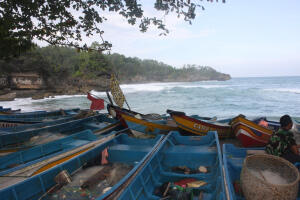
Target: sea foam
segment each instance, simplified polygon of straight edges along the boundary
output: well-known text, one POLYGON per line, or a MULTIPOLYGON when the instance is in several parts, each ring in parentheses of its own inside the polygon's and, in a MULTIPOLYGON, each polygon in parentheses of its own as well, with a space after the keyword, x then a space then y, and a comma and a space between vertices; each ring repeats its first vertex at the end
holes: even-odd
POLYGON ((300 94, 300 89, 298 88, 267 88, 269 89, 264 89, 265 91, 269 91, 282 92, 293 93, 300 94))

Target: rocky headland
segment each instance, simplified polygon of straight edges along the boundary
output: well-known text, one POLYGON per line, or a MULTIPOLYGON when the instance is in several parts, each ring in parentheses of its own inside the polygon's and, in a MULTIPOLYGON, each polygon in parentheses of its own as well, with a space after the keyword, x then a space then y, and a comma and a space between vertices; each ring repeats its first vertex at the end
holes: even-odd
POLYGON ((176 68, 158 61, 152 60, 142 60, 138 58, 133 58, 118 54, 100 54, 96 52, 83 52, 77 53, 73 48, 59 47, 50 47, 38 48, 19 57, 6 61, 0 59, 0 100, 11 100, 15 98, 20 98, 31 97, 34 99, 40 99, 46 97, 51 97, 57 95, 66 95, 85 94, 90 90, 103 91, 109 90, 109 74, 113 73, 117 75, 118 79, 121 84, 129 84, 158 82, 184 82, 207 81, 211 80, 224 81, 231 79, 230 75, 219 72, 208 66, 190 65, 186 65, 181 68, 176 68))

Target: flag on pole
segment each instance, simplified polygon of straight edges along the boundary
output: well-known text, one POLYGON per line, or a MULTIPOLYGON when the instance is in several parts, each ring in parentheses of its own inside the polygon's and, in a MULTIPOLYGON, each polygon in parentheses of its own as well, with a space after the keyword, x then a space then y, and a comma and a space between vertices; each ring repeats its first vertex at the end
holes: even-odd
POLYGON ((94 97, 89 93, 88 92, 87 97, 91 102, 91 104, 90 109, 93 110, 100 110, 104 109, 104 100, 100 98, 96 98, 94 97))

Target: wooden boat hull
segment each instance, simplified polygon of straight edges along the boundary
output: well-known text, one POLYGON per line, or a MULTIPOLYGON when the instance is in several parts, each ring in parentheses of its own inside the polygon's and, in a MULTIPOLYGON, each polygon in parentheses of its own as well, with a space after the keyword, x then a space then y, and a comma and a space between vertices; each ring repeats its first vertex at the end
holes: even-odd
POLYGON ((0 192, 1 197, 8 200, 23 199, 21 200, 37 199, 42 196, 45 192, 55 185, 54 177, 62 171, 65 170, 70 174, 77 171, 83 165, 88 162, 97 158, 106 148, 109 155, 108 161, 112 163, 119 162, 128 164, 133 166, 133 169, 107 192, 96 199, 101 199, 105 198, 107 194, 111 193, 122 185, 134 172, 153 148, 156 145, 161 141, 161 137, 157 137, 154 139, 150 139, 146 140, 131 138, 124 134, 121 134, 85 152, 55 166, 36 175, 26 179, 16 184, 3 188, 0 192), (25 187, 29 185, 31 187, 25 187))
POLYGON ((121 116, 122 118, 126 123, 129 128, 133 130, 148 134, 166 134, 170 131, 174 130, 178 130, 178 127, 173 125, 168 125, 168 120, 153 120, 139 119, 135 117, 125 113, 122 113, 121 116))
POLYGON ((107 109, 110 114, 115 118, 121 121, 122 125, 127 128, 144 133, 151 134, 166 134, 170 131, 174 130, 178 130, 178 129, 175 125, 175 123, 172 124, 170 118, 162 116, 157 117, 150 114, 146 115, 130 110, 116 106, 115 106, 108 104, 107 109))
POLYGON ((179 129, 183 134, 190 133, 198 135, 205 135, 210 131, 217 131, 219 138, 229 138, 233 136, 231 126, 229 125, 224 124, 220 125, 221 124, 215 124, 212 122, 202 120, 194 118, 195 117, 186 116, 184 113, 180 112, 171 112, 169 113, 173 119, 176 123, 179 129))
MULTIPOLYGON (((233 131, 237 139, 239 140, 243 147, 256 147, 265 146, 268 142, 270 138, 274 131, 274 128, 273 130, 259 125, 254 122, 239 116, 232 120, 232 125, 233 131)), ((278 129, 279 127, 279 122, 277 127, 278 129)))
POLYGON ((225 191, 223 177, 221 154, 217 133, 215 132, 210 132, 205 136, 182 136, 177 132, 170 132, 167 137, 165 142, 161 146, 157 152, 153 155, 149 161, 124 190, 118 199, 122 200, 151 199, 162 199, 163 197, 154 193, 158 190, 158 187, 169 182, 174 182, 189 178, 205 181, 206 185, 194 188, 195 191, 203 191, 203 195, 201 199, 205 200, 210 199, 216 199, 221 200, 225 199, 225 191), (208 173, 194 173, 188 174, 172 171, 173 167, 184 166, 193 169, 198 169, 199 166, 205 166, 209 169, 208 173))

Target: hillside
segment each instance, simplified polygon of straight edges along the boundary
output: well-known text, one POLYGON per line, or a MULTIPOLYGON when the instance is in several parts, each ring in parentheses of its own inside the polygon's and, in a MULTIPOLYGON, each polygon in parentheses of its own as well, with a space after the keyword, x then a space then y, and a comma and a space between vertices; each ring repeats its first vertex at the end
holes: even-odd
POLYGON ((41 77, 41 87, 38 88, 38 93, 47 96, 57 94, 72 94, 85 93, 92 89, 100 91, 104 91, 107 87, 108 82, 107 78, 104 74, 116 73, 121 83, 167 82, 193 81, 212 80, 218 80, 222 81, 231 79, 230 75, 221 73, 212 68, 207 66, 187 65, 179 69, 155 60, 142 60, 138 58, 127 57, 119 54, 101 54, 97 52, 77 52, 72 48, 47 46, 49 47, 37 48, 17 58, 8 61, 0 60, 0 67, 1 73, 0 78, 7 79, 7 84, 0 86, 5 90, 16 90, 18 97, 29 96, 34 96, 37 91, 37 89, 30 90, 30 87, 26 89, 22 89, 16 85, 11 84, 12 74, 35 73, 41 77))

